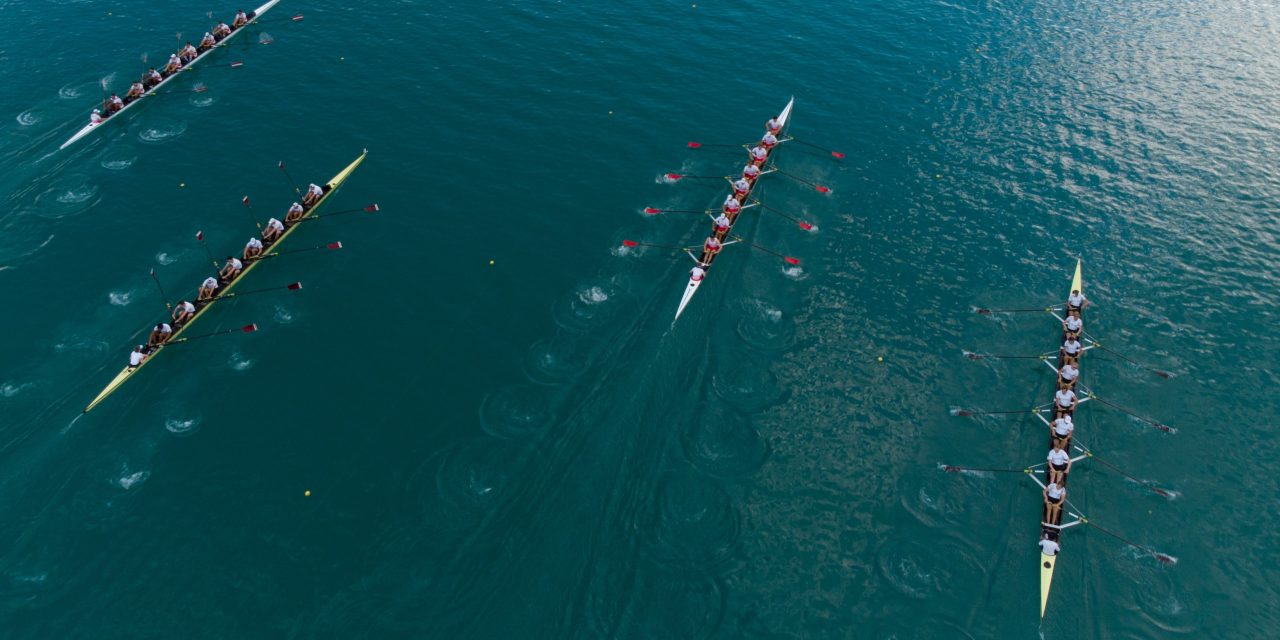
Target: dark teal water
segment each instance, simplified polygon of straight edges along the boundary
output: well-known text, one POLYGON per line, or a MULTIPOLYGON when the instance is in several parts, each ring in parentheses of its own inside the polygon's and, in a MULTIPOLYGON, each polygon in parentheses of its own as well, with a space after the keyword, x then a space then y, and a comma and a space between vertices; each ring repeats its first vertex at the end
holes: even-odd
POLYGON ((114 86, 166 52, 176 31, 195 38, 210 9, 227 16, 236 8, 131 2, 0 2, 0 132, 0 637, 599 638, 1271 637, 1280 617, 1276 458, 1280 172, 1276 8, 1221 2, 568 3, 284 2, 259 30, 274 41, 221 53, 210 63, 244 60, 244 68, 192 72, 209 91, 157 98, 61 153, 108 76, 114 86), (1043 458, 1044 430, 1024 417, 962 419, 956 409, 1016 410, 1050 399, 1049 371, 1034 361, 968 361, 964 352, 1033 354, 1052 348, 1056 328, 1047 316, 980 317, 972 308, 1047 306, 1065 295, 1075 256, 1084 257, 1090 330, 1125 355, 1177 374, 1167 382, 1095 351, 1085 375, 1100 396, 1177 427, 1169 436, 1102 405, 1084 410, 1079 433, 1109 463, 1175 493, 1161 499, 1101 464, 1072 473, 1072 500, 1100 526, 1178 559, 1166 566, 1087 526, 1067 534, 1045 622, 1037 620, 1036 490, 1014 474, 943 474, 940 463, 1017 468, 1043 458), (225 253, 254 232, 239 198, 249 194, 260 219, 294 199, 277 160, 299 181, 325 180, 367 147, 371 155, 329 206, 381 205, 381 213, 320 221, 290 242, 298 247, 342 240, 343 251, 301 254, 256 269, 248 288, 304 281, 302 292, 241 297, 202 319, 209 331, 257 321, 260 332, 191 343, 160 358, 90 415, 79 411, 124 363, 130 343, 164 308, 147 273, 154 267, 170 293, 192 289, 208 270, 195 230, 225 253), (762 252, 727 251, 678 325, 670 326, 689 262, 666 251, 618 252, 621 239, 697 243, 690 217, 646 218, 643 207, 700 208, 721 197, 719 187, 661 181, 663 172, 722 173, 738 162, 732 152, 687 149, 684 142, 746 143, 795 94, 794 135, 849 153, 842 162, 793 144, 777 156, 784 170, 834 188, 828 197, 774 175, 764 187, 766 202, 817 224, 810 234, 777 216, 744 218, 749 240, 803 259, 797 270, 762 252))

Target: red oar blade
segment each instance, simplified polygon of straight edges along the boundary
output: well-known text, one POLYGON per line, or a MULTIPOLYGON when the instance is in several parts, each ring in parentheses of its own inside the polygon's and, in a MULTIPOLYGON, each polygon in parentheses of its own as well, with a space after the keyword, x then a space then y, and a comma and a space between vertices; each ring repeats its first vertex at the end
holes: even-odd
POLYGON ((802 229, 807 231, 813 229, 813 225, 809 223, 801 221, 797 224, 802 229))
POLYGON ((668 173, 664 175, 668 179, 673 181, 677 181, 685 177, 681 174, 675 173, 668 173))
POLYGON ((640 243, 632 240, 624 239, 623 242, 623 246, 630 247, 637 247, 640 243))
POLYGON ((258 330, 258 327, 255 323, 253 324, 246 325, 239 330, 245 333, 249 333, 254 332, 258 330))
POLYGON ((815 185, 815 188, 818 192, 826 194, 831 192, 830 188, 822 185, 815 185))
POLYGON ((287 285, 287 289, 292 291, 296 290, 300 290, 302 287, 302 282, 295 282, 287 285))
POLYGON ((787 256, 788 257, 784 257, 785 262, 791 265, 796 266, 800 265, 800 260, 796 258, 787 256))
POLYGON ((830 151, 831 155, 835 158, 839 159, 843 159, 846 157, 844 153, 836 151, 830 151))
POLYGON ((244 63, 241 61, 238 61, 230 63, 229 67, 233 68, 237 68, 243 66, 244 63))
POLYGON ((292 15, 291 20, 295 22, 299 22, 303 20, 305 15, 301 14, 297 14, 293 16, 292 15))
POLYGON ((687 143, 688 148, 699 148, 703 145, 701 143, 693 141, 691 141, 687 143))
POLYGON ((369 212, 376 212, 380 210, 378 204, 374 203, 364 208, 364 211, 369 212))
POLYGON ((340 241, 336 241, 328 244, 326 248, 330 250, 336 250, 344 248, 340 241))
POLYGON ((196 236, 196 237, 198 241, 203 241, 203 234, 202 230, 198 230, 196 236))
POLYGON ((656 208, 650 207, 646 207, 643 212, 650 215, 654 215, 662 212, 662 210, 656 208))

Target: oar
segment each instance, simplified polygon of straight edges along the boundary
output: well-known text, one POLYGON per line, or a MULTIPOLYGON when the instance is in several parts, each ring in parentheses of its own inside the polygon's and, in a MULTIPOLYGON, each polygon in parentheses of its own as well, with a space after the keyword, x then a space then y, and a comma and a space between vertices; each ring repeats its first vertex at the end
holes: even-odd
POLYGON ((332 212, 321 215, 311 216, 300 219, 299 222, 332 217, 347 214, 359 212, 376 212, 380 211, 379 205, 375 203, 365 207, 332 212))
POLYGON ((831 189, 828 187, 814 183, 789 173, 780 170, 775 168, 778 173, 804 184, 811 186, 821 193, 830 193, 831 189))
POLYGON ((995 468, 967 467, 952 465, 941 465, 942 471, 953 473, 966 471, 977 472, 1008 473, 1030 473, 1031 469, 995 468))
POLYGON ((1040 411, 1039 407, 1027 410, 1013 410, 991 411, 982 411, 958 410, 954 415, 961 417, 968 417, 984 415, 1001 415, 1018 414, 1035 413, 1040 411))
POLYGON ((841 152, 832 150, 815 144, 813 144, 801 139, 791 138, 793 140, 803 145, 830 153, 834 158, 841 159, 845 159, 845 154, 841 152))
POLYGON ((1171 565, 1176 563, 1176 559, 1169 555, 1157 551, 1147 546, 1136 543, 1102 527, 1094 523, 1088 518, 1082 517, 1081 521, 1127 545, 1150 555, 1163 564, 1171 565))
POLYGON ((1085 446, 1076 439, 1076 444, 1085 454, 1091 460, 1099 463, 1111 469, 1124 477, 1150 491, 1162 497, 1169 499, 1175 498, 1172 493, 1155 485, 1149 481, 1141 480, 1127 473, 1118 467, 1100 458, 1096 457, 1092 450, 1085 446))
POLYGON ((687 142, 687 147, 697 149, 695 148, 712 147, 724 148, 731 147, 738 147, 743 146, 738 144, 709 144, 693 141, 687 142))
POLYGON ((282 22, 287 20, 293 22, 298 22, 303 21, 304 15, 300 13, 292 16, 257 20, 253 24, 259 24, 275 22, 282 22))
POLYGON ((251 220, 261 233, 263 229, 261 223, 258 222, 251 207, 249 196, 245 195, 242 199, 242 204, 246 207, 251 220))
POLYGON ((302 288, 302 282, 295 282, 286 285, 259 289, 241 292, 234 292, 226 293, 218 297, 219 300, 235 297, 273 291, 284 290, 296 291, 302 288))
POLYGON ((650 207, 645 207, 644 212, 649 215, 654 215, 662 213, 709 213, 713 211, 712 209, 695 210, 691 209, 686 210, 684 209, 661 209, 650 207))
POLYGON ((293 188, 297 196, 301 199, 302 195, 296 183, 291 176, 285 167, 284 161, 278 161, 278 167, 284 174, 293 188))
POLYGON ((198 230, 196 236, 197 239, 205 250, 215 269, 219 269, 219 265, 206 243, 205 244, 202 230, 198 230))
POLYGON ((1049 354, 1031 355, 1011 355, 989 354, 982 354, 967 352, 964 355, 971 360, 994 359, 1002 360, 1007 359, 1025 359, 1048 360, 1049 354))
POLYGON ((1152 419, 1138 414, 1126 408, 1096 396, 1091 390, 1086 390, 1087 397, 1104 405, 1112 408, 1118 411, 1165 433, 1176 433, 1176 429, 1152 419))
POLYGON ((195 336, 181 338, 169 341, 164 344, 176 344, 215 336, 241 332, 246 333, 256 332, 259 327, 255 324, 250 324, 242 327, 224 330, 195 336))
POLYGON ((644 246, 649 247, 669 249, 684 249, 685 247, 670 245, 655 244, 635 241, 627 239, 623 239, 623 246, 628 247, 644 246))
POLYGON ((204 65, 193 67, 184 67, 183 70, 187 70, 189 69, 194 70, 220 68, 239 68, 245 64, 241 61, 236 61, 230 63, 214 65, 204 65))
POLYGON ((779 215, 792 221, 797 223, 799 227, 805 230, 812 230, 814 225, 794 217, 782 211, 764 204, 758 200, 754 202, 759 205, 764 209, 779 215))
POLYGON ((800 264, 800 260, 772 250, 750 242, 739 236, 735 236, 735 240, 745 243, 752 247, 768 254, 783 258, 786 263, 797 266, 800 264))
POLYGON ((698 179, 715 180, 728 179, 728 176, 693 175, 689 175, 676 173, 668 173, 664 176, 671 181, 678 181, 685 178, 692 179, 698 179))
POLYGON ((150 92, 145 95, 155 96, 177 94, 198 93, 202 93, 207 91, 208 87, 204 86, 201 86, 190 89, 165 91, 161 92, 150 92))
POLYGON ((332 250, 338 250, 343 248, 341 241, 336 241, 329 244, 290 250, 291 251, 276 252, 268 253, 260 256, 260 259, 272 258, 281 256, 323 249, 332 250))
POLYGON ((1148 366, 1135 361, 1109 348, 1104 346, 1090 335, 1086 334, 1092 346, 1100 349, 1111 354, 1128 363, 1139 368, 1150 372, 1164 379, 1168 379, 1172 377, 1171 373, 1148 366))
POLYGON ((150 275, 162 295, 162 298, 165 302, 165 306, 167 310, 171 310, 172 306, 167 295, 164 290, 158 278, 158 275, 153 267, 150 271, 150 275))
POLYGON ((975 310, 978 314, 989 315, 995 313, 1013 313, 1036 312, 1052 312, 1061 309, 1053 307, 1044 307, 1042 308, 1015 308, 995 309, 979 308, 975 310))

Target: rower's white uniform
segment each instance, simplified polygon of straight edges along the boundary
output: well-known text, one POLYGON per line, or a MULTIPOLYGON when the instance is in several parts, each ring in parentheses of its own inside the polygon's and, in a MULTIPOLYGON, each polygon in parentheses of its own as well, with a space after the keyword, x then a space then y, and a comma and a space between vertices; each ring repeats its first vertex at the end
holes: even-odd
POLYGON ((308 186, 307 194, 317 198, 323 195, 323 191, 321 187, 313 183, 308 186))
POLYGON ((117 96, 118 95, 113 94, 109 99, 110 103, 118 109, 123 108, 124 104, 122 99, 117 96))
POLYGON ((726 230, 730 229, 732 224, 727 215, 722 212, 714 219, 714 224, 718 231, 721 230, 726 230))
POLYGON ((203 282, 201 288, 204 289, 212 289, 216 291, 219 285, 218 280, 214 277, 211 276, 206 278, 203 282))
POLYGON ((762 146, 757 146, 751 150, 750 153, 753 159, 757 162, 762 162, 766 160, 769 152, 762 146))
POLYGON ((182 301, 180 304, 181 311, 188 313, 194 313, 196 310, 195 306, 189 301, 182 301))
POLYGON ((166 66, 173 65, 179 68, 182 66, 182 61, 177 54, 171 54, 171 55, 166 66))
POLYGON ((251 249, 259 250, 263 249, 263 245, 260 239, 256 237, 251 237, 246 245, 246 249, 251 249))
POLYGON ((1046 487, 1046 491, 1049 498, 1054 502, 1060 502, 1063 496, 1065 491, 1054 482, 1050 482, 1046 487))
POLYGON ((1073 433, 1074 427, 1072 417, 1069 415, 1064 415, 1053 421, 1053 425, 1054 433, 1060 438, 1065 438, 1069 436, 1073 433))
POLYGON ((212 34, 206 31, 201 41, 201 46, 212 46, 216 44, 216 40, 212 34))
POLYGON ((1056 542, 1047 538, 1040 540, 1039 545, 1042 554, 1048 556, 1056 556, 1060 549, 1060 545, 1056 542))
POLYGON ((228 262, 237 272, 243 269, 243 265, 241 260, 232 256, 228 262))
POLYGON ((284 227, 283 223, 279 220, 273 217, 268 220, 266 227, 269 229, 274 229, 279 231, 283 231, 284 227))
POLYGON ((164 79, 161 74, 153 69, 147 72, 148 79, 158 83, 164 79))
POLYGON ((1060 371, 1061 378, 1067 383, 1070 383, 1075 381, 1079 375, 1079 370, 1075 366, 1069 363, 1063 365, 1060 371))
POLYGON ((1070 408, 1076 399, 1075 393, 1070 389, 1059 389, 1055 394, 1055 401, 1059 408, 1066 409, 1070 408))
POLYGON ((90 118, 90 124, 100 124, 103 120, 98 109, 94 109, 91 113, 90 118))
POLYGON ((769 119, 766 123, 766 129, 770 132, 775 132, 781 130, 781 123, 779 122, 777 116, 769 119))
POLYGON ((162 334, 172 334, 172 327, 167 323, 159 323, 159 329, 162 334))
POLYGON ((139 366, 146 356, 143 352, 143 346, 138 346, 130 353, 129 367, 135 367, 139 366))
POLYGON ((741 203, 731 194, 726 197, 723 206, 724 210, 730 213, 735 213, 741 209, 741 203))
POLYGON ((1069 305, 1074 308, 1081 308, 1086 299, 1083 293, 1076 292, 1069 295, 1068 300, 1069 305))
POLYGON ((713 236, 709 236, 704 243, 704 250, 716 251, 722 248, 722 243, 713 236))
POLYGON ((1081 331, 1082 327, 1082 320, 1077 316, 1068 315, 1065 321, 1065 326, 1068 331, 1075 333, 1081 331))
POLYGON ((744 178, 741 178, 733 183, 733 187, 736 193, 746 194, 751 188, 751 183, 744 178))
POLYGON ((748 164, 743 170, 743 175, 744 179, 752 180, 758 177, 761 172, 759 167, 753 164, 748 164))
POLYGON ((1064 352, 1071 357, 1077 357, 1081 351, 1082 346, 1078 340, 1074 338, 1071 338, 1064 342, 1062 346, 1064 352))
POLYGON ((1047 460, 1051 466, 1060 466, 1068 464, 1070 460, 1070 454, 1064 449, 1051 449, 1047 456, 1047 460))
POLYGON ((706 273, 704 268, 699 265, 692 268, 690 273, 691 280, 696 281, 702 280, 706 273))
POLYGON ((774 146, 778 143, 778 138, 771 133, 767 133, 762 137, 761 145, 767 148, 774 146))

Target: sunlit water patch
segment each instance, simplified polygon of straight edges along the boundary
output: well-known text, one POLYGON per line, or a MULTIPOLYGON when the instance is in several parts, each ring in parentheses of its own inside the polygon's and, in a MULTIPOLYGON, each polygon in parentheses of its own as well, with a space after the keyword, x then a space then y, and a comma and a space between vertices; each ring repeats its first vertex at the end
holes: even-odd
POLYGON ((40 123, 43 118, 41 112, 35 109, 31 109, 21 113, 16 116, 16 121, 20 126, 27 127, 40 123))
POLYGON ((182 436, 190 435, 198 430, 202 422, 201 417, 169 417, 164 420, 165 430, 172 434, 182 436))
POLYGON ((482 428, 492 435, 503 438, 517 438, 541 431, 552 420, 552 410, 547 388, 533 385, 511 385, 491 394, 484 401, 480 409, 480 419, 482 428))
POLYGON ((137 135, 138 140, 147 144, 163 144, 184 134, 187 128, 186 122, 173 120, 161 117, 157 117, 146 125, 140 126, 137 135))
POLYGON ((100 200, 99 187, 85 174, 67 174, 56 179, 54 185, 36 198, 36 207, 32 210, 36 215, 51 219, 59 219, 82 213, 96 204, 100 200))

